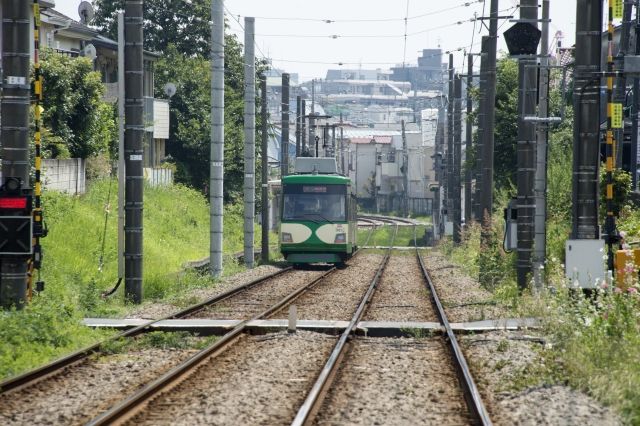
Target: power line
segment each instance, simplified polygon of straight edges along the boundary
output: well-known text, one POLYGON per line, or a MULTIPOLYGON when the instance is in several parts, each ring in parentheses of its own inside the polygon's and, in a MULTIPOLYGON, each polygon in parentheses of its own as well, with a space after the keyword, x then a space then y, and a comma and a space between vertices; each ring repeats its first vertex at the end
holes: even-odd
MULTIPOLYGON (((256 19, 266 20, 289 21, 311 22, 324 23, 328 24, 333 23, 360 23, 395 22, 403 22, 407 20, 413 20, 435 15, 460 8, 468 7, 484 1, 485 0, 472 0, 456 5, 409 17, 409 16, 398 18, 358 18, 336 19, 309 18, 303 17, 281 17, 259 16, 255 16, 256 19)), ((238 18, 243 15, 237 14, 238 18)))

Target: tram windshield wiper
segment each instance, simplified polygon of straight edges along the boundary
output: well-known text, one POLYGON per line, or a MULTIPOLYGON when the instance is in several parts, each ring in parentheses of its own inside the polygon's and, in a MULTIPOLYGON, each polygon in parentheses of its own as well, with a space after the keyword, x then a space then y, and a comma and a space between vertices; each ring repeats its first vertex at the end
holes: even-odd
MULTIPOLYGON (((314 215, 319 217, 325 221, 333 224, 335 222, 331 220, 322 215, 323 214, 317 213, 307 213, 303 216, 312 216, 314 215)), ((315 221, 313 222, 320 223, 316 221, 315 221)))

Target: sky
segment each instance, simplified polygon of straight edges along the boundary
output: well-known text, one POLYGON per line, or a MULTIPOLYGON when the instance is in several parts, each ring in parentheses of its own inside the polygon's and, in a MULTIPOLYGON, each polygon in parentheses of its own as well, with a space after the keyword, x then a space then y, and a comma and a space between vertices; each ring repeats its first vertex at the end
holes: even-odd
MULTIPOLYGON (((481 36, 489 32, 480 21, 472 22, 474 16, 482 16, 483 0, 326 0, 320 1, 298 0, 225 0, 225 6, 231 31, 243 41, 242 27, 245 15, 256 17, 256 55, 272 58, 274 67, 293 73, 299 73, 301 81, 325 77, 327 69, 343 68, 348 69, 387 69, 397 64, 415 64, 423 49, 441 47, 444 51, 462 48, 472 52, 479 52, 481 36)), ((574 45, 576 5, 575 0, 551 0, 550 40, 559 30, 564 34, 563 46, 574 45)), ((77 7, 81 0, 56 0, 56 10, 78 20, 77 7)), ((518 0, 499 0, 500 16, 517 15, 518 0)), ((454 51, 454 65, 459 71, 466 72, 463 51, 454 51)), ((505 18, 499 31, 499 50, 507 51, 501 34, 513 24, 505 18)), ((486 0, 485 17, 488 13, 490 0, 486 0)), ((474 66, 480 67, 477 59, 474 66)))

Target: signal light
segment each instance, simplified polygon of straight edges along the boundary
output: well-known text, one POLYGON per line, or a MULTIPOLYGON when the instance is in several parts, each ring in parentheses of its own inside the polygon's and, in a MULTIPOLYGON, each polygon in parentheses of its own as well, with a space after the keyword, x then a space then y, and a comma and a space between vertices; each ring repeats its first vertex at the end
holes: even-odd
POLYGON ((27 206, 27 197, 2 197, 0 200, 0 209, 26 210, 27 206))

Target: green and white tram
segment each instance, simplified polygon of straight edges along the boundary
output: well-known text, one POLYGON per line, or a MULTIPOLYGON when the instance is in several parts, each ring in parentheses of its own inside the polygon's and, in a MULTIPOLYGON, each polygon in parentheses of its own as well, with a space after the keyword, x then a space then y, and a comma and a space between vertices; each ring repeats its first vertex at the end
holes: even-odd
POLYGON ((357 222, 356 201, 349 178, 339 175, 335 171, 335 160, 331 158, 299 158, 296 162, 296 174, 287 176, 282 179, 282 196, 280 236, 280 245, 282 254, 289 263, 296 264, 321 263, 344 263, 356 250, 357 222))

